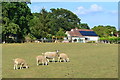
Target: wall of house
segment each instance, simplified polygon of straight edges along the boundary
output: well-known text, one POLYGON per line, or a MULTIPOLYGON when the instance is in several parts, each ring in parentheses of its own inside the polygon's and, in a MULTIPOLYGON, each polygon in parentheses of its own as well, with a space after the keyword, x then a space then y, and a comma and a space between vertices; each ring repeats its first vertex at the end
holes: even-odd
POLYGON ((83 37, 78 38, 82 40, 83 41, 80 41, 78 42, 85 43, 85 38, 83 37))
POLYGON ((69 32, 64 33, 67 35, 68 40, 72 39, 71 38, 71 36, 67 33, 69 32))
POLYGON ((72 42, 77 42, 78 42, 79 38, 80 37, 72 37, 72 42), (76 41, 75 40, 76 38, 76 41))
POLYGON ((76 42, 85 43, 85 38, 83 37, 73 37, 71 38, 73 43, 74 42, 76 42), (75 41, 75 40, 76 40, 77 41, 75 41))
POLYGON ((85 38, 88 38, 88 41, 94 41, 98 42, 99 37, 89 36, 85 36, 85 38))
POLYGON ((83 37, 71 37, 72 41, 72 42, 76 42, 85 43, 89 41, 93 41, 98 42, 99 37, 94 37, 90 36, 92 37, 88 36, 83 37), (88 39, 86 40, 85 38, 86 38, 88 39), (77 39, 76 40, 76 41, 73 40, 77 39), (81 40, 81 41, 80 42, 80 40, 81 40))

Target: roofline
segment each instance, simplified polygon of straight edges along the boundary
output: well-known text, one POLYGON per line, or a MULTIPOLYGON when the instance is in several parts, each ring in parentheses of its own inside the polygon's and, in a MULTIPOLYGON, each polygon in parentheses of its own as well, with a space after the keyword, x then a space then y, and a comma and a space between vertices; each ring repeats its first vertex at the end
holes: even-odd
POLYGON ((98 36, 83 36, 86 37, 100 37, 98 36))

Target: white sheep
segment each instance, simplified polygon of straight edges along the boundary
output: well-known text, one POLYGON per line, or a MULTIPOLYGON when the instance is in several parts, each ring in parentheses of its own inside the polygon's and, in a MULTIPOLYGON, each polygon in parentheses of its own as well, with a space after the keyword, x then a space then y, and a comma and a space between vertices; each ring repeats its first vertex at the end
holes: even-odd
POLYGON ((18 65, 20 65, 20 69, 23 69, 23 67, 29 68, 28 64, 26 63, 24 59, 18 58, 12 60, 14 60, 14 69, 18 69, 18 65))
POLYGON ((69 62, 70 61, 68 56, 66 55, 68 54, 62 53, 60 55, 59 53, 58 62, 61 62, 63 60, 65 62, 69 62))
POLYGON ((48 65, 48 62, 46 58, 44 57, 46 56, 38 56, 36 57, 37 63, 38 66, 40 62, 44 65, 48 65))
POLYGON ((52 62, 55 62, 55 58, 59 57, 58 56, 58 54, 59 50, 56 50, 56 52, 48 52, 42 53, 47 59, 49 63, 49 59, 52 59, 52 62))

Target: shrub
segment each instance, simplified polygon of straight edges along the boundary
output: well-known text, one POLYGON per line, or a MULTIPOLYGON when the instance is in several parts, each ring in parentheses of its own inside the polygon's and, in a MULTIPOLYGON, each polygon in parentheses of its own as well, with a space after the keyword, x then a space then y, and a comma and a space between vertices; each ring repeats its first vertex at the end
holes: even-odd
POLYGON ((120 37, 102 37, 98 40, 102 41, 106 41, 112 43, 116 43, 120 42, 120 37))
POLYGON ((86 43, 97 43, 94 41, 89 41, 86 43))
POLYGON ((33 36, 34 35, 28 34, 29 35, 25 36, 25 41, 27 42, 31 42, 37 39, 33 36))

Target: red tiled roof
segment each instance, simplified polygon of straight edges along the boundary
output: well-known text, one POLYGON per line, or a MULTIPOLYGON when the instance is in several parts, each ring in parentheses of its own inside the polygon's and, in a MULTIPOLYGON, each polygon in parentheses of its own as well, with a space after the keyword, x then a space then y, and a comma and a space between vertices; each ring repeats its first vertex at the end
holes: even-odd
POLYGON ((67 31, 70 36, 76 36, 83 37, 82 34, 81 35, 79 31, 92 31, 94 30, 86 29, 71 29, 71 31, 67 31))
POLYGON ((68 31, 69 35, 72 36, 77 36, 82 37, 82 35, 77 31, 68 31))

